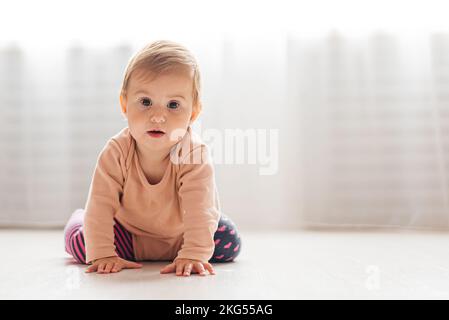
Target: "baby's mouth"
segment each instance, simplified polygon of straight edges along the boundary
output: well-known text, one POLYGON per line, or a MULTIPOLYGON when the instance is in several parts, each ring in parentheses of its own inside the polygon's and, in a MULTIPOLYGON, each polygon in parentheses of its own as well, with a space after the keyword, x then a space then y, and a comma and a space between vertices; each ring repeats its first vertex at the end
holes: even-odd
POLYGON ((165 134, 165 132, 161 130, 150 130, 146 132, 148 133, 147 134, 152 137, 156 138, 161 137, 165 134))

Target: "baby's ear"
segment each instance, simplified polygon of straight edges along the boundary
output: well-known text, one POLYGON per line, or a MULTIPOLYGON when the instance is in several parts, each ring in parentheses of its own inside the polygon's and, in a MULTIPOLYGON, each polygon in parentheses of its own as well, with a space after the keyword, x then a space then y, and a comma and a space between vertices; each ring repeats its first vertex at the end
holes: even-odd
POLYGON ((199 104, 198 106, 191 108, 193 109, 192 112, 190 120, 190 124, 192 124, 198 117, 201 111, 201 107, 199 104))
POLYGON ((126 119, 127 117, 127 100, 125 96, 124 98, 121 94, 120 96, 120 102, 122 113, 123 114, 126 119))
POLYGON ((196 117, 195 113, 193 111, 190 119, 189 122, 191 124, 195 121, 196 117))
POLYGON ((189 123, 191 125, 194 123, 198 116, 198 114, 196 113, 192 113, 189 123))

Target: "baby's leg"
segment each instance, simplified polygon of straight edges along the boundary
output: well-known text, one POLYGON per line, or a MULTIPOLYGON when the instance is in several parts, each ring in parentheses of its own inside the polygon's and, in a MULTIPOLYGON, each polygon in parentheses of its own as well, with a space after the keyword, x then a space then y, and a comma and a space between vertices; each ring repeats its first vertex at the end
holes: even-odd
MULTIPOLYGON (((86 264, 86 257, 85 244, 83 232, 84 219, 85 209, 76 209, 73 213, 64 229, 65 251, 71 255, 79 263, 86 264)), ((115 241, 114 242, 118 256, 127 260, 134 261, 135 259, 133 251, 132 237, 131 233, 124 228, 118 221, 114 219, 115 223, 114 230, 115 241)))
POLYGON ((239 254, 241 250, 241 241, 240 236, 236 228, 234 223, 228 217, 222 213, 218 226, 217 230, 214 235, 215 249, 211 259, 210 258, 209 262, 226 262, 234 260, 239 254))

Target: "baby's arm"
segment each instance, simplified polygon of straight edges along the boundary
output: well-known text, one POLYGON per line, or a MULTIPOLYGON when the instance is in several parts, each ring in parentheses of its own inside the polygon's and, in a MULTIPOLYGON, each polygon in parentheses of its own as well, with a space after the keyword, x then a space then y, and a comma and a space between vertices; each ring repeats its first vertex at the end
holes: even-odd
MULTIPOLYGON (((179 175, 179 194, 181 209, 183 213, 184 231, 184 242, 174 261, 181 259, 200 261, 206 264, 212 256, 215 248, 214 237, 218 224, 220 213, 215 205, 215 190, 214 169, 209 157, 207 146, 201 145, 192 151, 194 159, 202 159, 201 163, 185 163, 181 164, 179 175)), ((192 159, 189 155, 187 159, 192 159)))
POLYGON ((86 204, 86 211, 84 225, 84 233, 86 248, 86 264, 98 259, 117 256, 114 243, 114 215, 120 204, 120 197, 123 191, 124 176, 122 166, 124 162, 124 155, 117 141, 110 139, 99 155, 90 187, 88 198, 86 204))

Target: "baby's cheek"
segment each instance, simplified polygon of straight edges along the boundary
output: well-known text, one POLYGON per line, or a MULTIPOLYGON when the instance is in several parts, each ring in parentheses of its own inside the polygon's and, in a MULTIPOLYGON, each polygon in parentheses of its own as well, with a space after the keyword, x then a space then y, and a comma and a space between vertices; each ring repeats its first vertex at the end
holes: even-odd
POLYGON ((181 140, 185 135, 187 131, 187 128, 185 127, 180 126, 178 127, 173 127, 168 133, 168 140, 175 143, 181 140))

